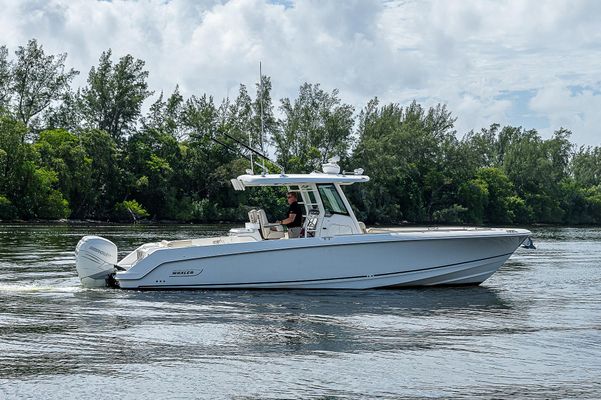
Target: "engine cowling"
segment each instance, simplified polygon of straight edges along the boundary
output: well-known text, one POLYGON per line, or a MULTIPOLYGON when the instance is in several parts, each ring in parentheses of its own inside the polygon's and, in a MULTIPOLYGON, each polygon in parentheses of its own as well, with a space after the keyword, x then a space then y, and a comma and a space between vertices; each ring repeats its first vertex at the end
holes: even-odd
POLYGON ((115 265, 117 264, 117 246, 112 242, 104 238, 97 236, 84 236, 78 243, 75 250, 76 264, 76 268, 80 279, 83 286, 89 288, 109 286, 109 280, 116 271, 115 265))

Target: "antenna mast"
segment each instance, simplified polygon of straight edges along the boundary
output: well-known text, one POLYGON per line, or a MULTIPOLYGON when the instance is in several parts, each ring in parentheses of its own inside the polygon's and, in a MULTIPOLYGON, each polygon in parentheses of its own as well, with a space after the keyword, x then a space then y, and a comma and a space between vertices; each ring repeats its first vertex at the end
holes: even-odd
MULTIPOLYGON (((260 167, 262 170, 262 175, 268 174, 268 170, 265 164, 265 160, 269 161, 271 164, 280 169, 281 176, 284 176, 284 167, 279 164, 275 161, 268 157, 264 149, 264 107, 263 100, 264 94, 262 70, 262 65, 260 61, 259 68, 260 78, 259 89, 261 98, 259 102, 260 112, 260 138, 259 143, 261 148, 260 151, 252 147, 252 130, 249 128, 248 135, 248 145, 244 144, 242 139, 238 139, 230 135, 224 131, 220 133, 224 136, 249 152, 248 157, 240 151, 243 157, 247 158, 251 164, 251 174, 254 174, 254 166, 260 167), (260 158, 261 158, 261 164, 257 161, 254 160, 260 158)), ((214 134, 210 134, 210 139, 231 151, 236 151, 232 147, 228 146, 224 141, 217 139, 214 134)))
MULTIPOLYGON (((252 129, 248 129, 248 146, 249 150, 252 149, 252 129)), ((251 151, 249 151, 250 155, 251 173, 252 174, 254 175, 254 167, 253 152, 251 151)))
MULTIPOLYGON (((261 123, 260 140, 261 151, 264 155, 265 153, 263 141, 264 133, 264 126, 263 103, 264 92, 263 88, 262 69, 262 64, 260 61, 260 88, 259 86, 260 92, 260 121, 261 123)), ((263 174, 265 174, 266 169, 265 168, 265 161, 263 158, 262 161, 263 174)))

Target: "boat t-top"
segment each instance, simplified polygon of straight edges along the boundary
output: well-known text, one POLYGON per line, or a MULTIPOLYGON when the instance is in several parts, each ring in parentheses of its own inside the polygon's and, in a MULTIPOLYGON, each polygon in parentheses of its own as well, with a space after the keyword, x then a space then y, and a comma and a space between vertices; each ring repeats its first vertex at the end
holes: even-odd
POLYGON ((230 180, 235 191, 264 186, 283 187, 299 194, 299 204, 303 210, 303 222, 300 238, 290 238, 282 225, 269 221, 263 209, 251 209, 244 227, 231 229, 226 236, 149 243, 141 245, 118 262, 116 245, 107 239, 96 236, 87 236, 81 239, 76 248, 76 265, 83 287, 115 287, 125 289, 364 289, 415 286, 480 284, 496 272, 523 242, 529 241, 530 231, 523 229, 465 227, 407 228, 368 228, 356 218, 343 190, 345 186, 368 182, 369 178, 360 168, 350 173, 341 172, 336 158, 323 165, 323 171, 306 174, 246 174, 230 180))

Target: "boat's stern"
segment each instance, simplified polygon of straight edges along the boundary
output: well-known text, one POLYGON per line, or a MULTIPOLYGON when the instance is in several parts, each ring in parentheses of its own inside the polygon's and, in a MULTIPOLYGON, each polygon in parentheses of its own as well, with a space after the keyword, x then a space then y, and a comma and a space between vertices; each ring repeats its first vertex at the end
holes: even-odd
POLYGON ((97 236, 84 236, 78 243, 75 250, 76 268, 80 279, 83 286, 88 288, 103 287, 110 286, 113 276, 116 271, 117 257, 117 246, 112 242, 104 238, 97 236))

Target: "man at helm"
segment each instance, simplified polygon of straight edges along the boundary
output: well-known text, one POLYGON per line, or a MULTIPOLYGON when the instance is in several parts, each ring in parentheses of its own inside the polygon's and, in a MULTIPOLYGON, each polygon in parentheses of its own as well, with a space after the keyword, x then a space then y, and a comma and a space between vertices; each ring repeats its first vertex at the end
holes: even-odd
POLYGON ((297 194, 294 192, 288 192, 286 196, 289 205, 288 214, 288 218, 277 222, 288 227, 288 238, 299 238, 302 228, 302 211, 301 207, 298 203, 297 198, 297 194))

